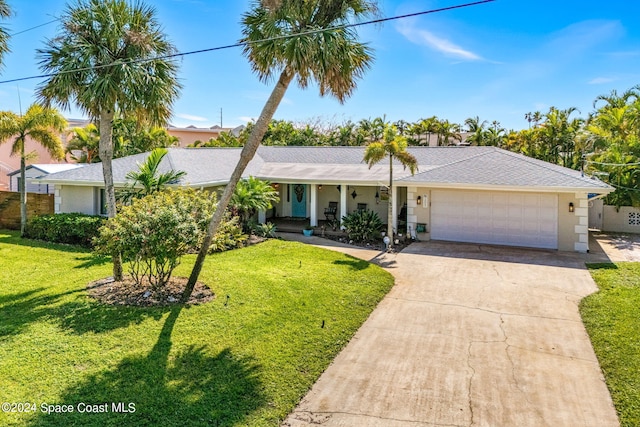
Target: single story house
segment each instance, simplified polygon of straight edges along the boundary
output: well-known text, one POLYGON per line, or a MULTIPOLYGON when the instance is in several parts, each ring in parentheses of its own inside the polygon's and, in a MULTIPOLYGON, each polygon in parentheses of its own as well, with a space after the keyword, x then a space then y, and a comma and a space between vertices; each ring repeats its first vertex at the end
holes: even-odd
MULTIPOLYGON (((338 219, 357 209, 369 209, 377 212, 384 221, 391 220, 395 228, 405 227, 408 233, 422 240, 428 239, 543 248, 583 252, 588 251, 588 201, 608 194, 613 188, 597 179, 585 176, 580 172, 493 147, 409 147, 408 151, 418 159, 418 171, 413 176, 398 163, 394 164, 394 178, 392 196, 388 197, 389 164, 387 160, 370 168, 363 161, 364 147, 285 147, 261 146, 244 173, 244 177, 253 176, 270 181, 280 194, 280 201, 271 211, 259 213, 261 222, 273 217, 293 217, 308 218, 313 227, 323 220, 326 207, 336 206, 338 219), (392 203, 393 217, 387 218, 388 203, 392 203)), ((204 148, 190 149, 172 148, 164 158, 160 169, 186 171, 186 176, 177 184, 198 188, 214 188, 226 185, 240 155, 240 148, 204 148)), ((48 175, 37 180, 55 187, 55 212, 104 213, 104 198, 102 164, 92 164, 81 168, 48 175)), ((115 186, 124 186, 126 174, 143 162, 148 153, 113 160, 115 186)))
MULTIPOLYGON (((54 186, 38 182, 33 182, 29 179, 43 177, 50 174, 69 170, 85 166, 82 164, 78 164, 61 163, 57 164, 34 164, 26 166, 25 171, 25 178, 27 179, 26 188, 27 193, 54 194, 54 186)), ((18 192, 20 187, 20 168, 7 174, 10 180, 9 191, 18 192)))

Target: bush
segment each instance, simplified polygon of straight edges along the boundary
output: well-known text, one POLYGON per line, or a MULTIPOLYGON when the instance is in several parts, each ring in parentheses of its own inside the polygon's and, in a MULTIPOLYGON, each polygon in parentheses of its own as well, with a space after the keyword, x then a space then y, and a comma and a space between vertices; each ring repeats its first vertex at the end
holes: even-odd
POLYGON ((99 228, 105 223, 106 219, 100 216, 95 216, 76 213, 58 214, 37 216, 28 221, 26 232, 26 237, 56 243, 61 243, 78 245, 90 248, 92 245, 92 241, 99 233, 99 228))
POLYGON ((370 241, 380 236, 380 231, 383 226, 382 222, 377 213, 373 211, 366 210, 364 211, 357 211, 347 215, 342 218, 342 225, 345 229, 350 239, 355 241, 362 242, 370 241))
POLYGON ((271 238, 275 238, 276 225, 270 222, 263 224, 259 224, 257 223, 251 224, 251 229, 254 234, 261 237, 271 238))
MULTIPOLYGON (((128 263, 130 276, 140 285, 146 280, 156 289, 168 283, 174 269, 179 265, 182 255, 198 250, 202 243, 209 221, 215 210, 216 204, 215 193, 207 193, 190 189, 160 191, 140 199, 135 199, 130 206, 123 206, 117 216, 109 220, 100 230, 100 235, 95 241, 96 251, 103 255, 120 254, 124 263, 128 263)), ((237 245, 242 235, 235 221, 227 221, 213 240, 219 251, 237 245)))
POLYGON ((239 217, 232 217, 229 213, 219 226, 217 234, 213 237, 212 242, 209 248, 209 252, 221 252, 242 247, 248 238, 248 236, 244 233, 240 224, 239 217))

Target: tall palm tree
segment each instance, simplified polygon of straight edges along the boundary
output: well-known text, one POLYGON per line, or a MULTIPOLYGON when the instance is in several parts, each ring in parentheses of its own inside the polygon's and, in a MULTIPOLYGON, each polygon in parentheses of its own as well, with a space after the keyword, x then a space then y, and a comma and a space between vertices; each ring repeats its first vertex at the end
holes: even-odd
MULTIPOLYGON (((163 32, 155 16, 155 10, 141 2, 130 3, 124 0, 79 0, 75 5, 67 7, 61 18, 62 30, 60 35, 47 41, 45 48, 37 50, 42 71, 53 75, 37 88, 38 98, 48 104, 54 102, 67 109, 72 102, 93 119, 99 122, 100 133, 99 154, 102 161, 108 217, 114 217, 116 213, 116 203, 112 169, 113 147, 112 135, 114 118, 117 112, 123 116, 134 115, 153 124, 164 125, 170 116, 172 105, 181 87, 177 79, 177 63, 165 56, 176 51, 163 32)), ((118 281, 122 276, 122 269, 118 257, 114 257, 114 276, 118 281)))
MULTIPOLYGON (((0 67, 2 64, 4 55, 10 51, 9 44, 9 34, 6 28, 2 25, 0 25, 0 67)), ((5 19, 11 17, 12 13, 11 9, 5 0, 0 0, 0 19, 5 19)))
POLYGON ((388 247, 391 247, 393 243, 393 206, 392 202, 393 180, 393 161, 396 159, 413 174, 417 171, 418 165, 417 160, 413 155, 406 151, 407 144, 406 139, 398 134, 394 126, 387 126, 384 131, 383 139, 379 141, 371 143, 366 147, 363 160, 371 167, 389 157, 389 184, 388 188, 389 192, 388 215, 387 226, 387 234, 391 240, 388 247))
POLYGON ((12 154, 20 156, 20 181, 19 186, 21 205, 21 235, 24 236, 25 232, 27 217, 26 205, 27 201, 26 184, 26 161, 29 154, 24 150, 27 137, 39 143, 56 159, 62 159, 64 155, 60 134, 66 128, 67 123, 63 116, 57 111, 34 103, 29 108, 24 116, 19 116, 12 112, 0 112, 0 144, 12 138, 12 154))
POLYGON ((188 298, 198 278, 211 241, 223 217, 226 207, 245 168, 254 155, 278 106, 291 82, 295 79, 301 88, 306 88, 312 81, 317 85, 321 96, 330 95, 342 103, 353 93, 359 79, 370 66, 373 60, 370 48, 358 40, 356 32, 350 28, 334 28, 348 23, 350 19, 359 19, 377 12, 376 2, 372 0, 265 0, 254 1, 250 9, 243 17, 244 53, 248 58, 254 71, 262 82, 267 82, 277 76, 277 82, 242 150, 240 159, 221 197, 189 279, 184 298, 188 298))

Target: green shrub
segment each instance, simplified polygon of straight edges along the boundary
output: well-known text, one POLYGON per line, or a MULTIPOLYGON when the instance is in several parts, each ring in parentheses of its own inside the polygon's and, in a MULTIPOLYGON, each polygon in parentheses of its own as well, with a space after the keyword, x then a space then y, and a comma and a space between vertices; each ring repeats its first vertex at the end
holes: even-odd
POLYGON ((257 223, 251 224, 251 229, 254 234, 261 237, 271 238, 275 238, 276 225, 270 222, 263 224, 259 224, 257 223))
POLYGON ((91 248, 92 239, 99 234, 99 228, 105 223, 105 218, 98 216, 87 215, 78 213, 70 213, 68 214, 63 214, 43 215, 34 217, 28 222, 26 230, 26 237, 56 243, 61 243, 78 245, 91 248))
POLYGON ((342 225, 345 229, 350 239, 360 242, 370 241, 380 236, 380 231, 383 226, 382 222, 377 213, 369 210, 357 211, 347 215, 342 218, 342 225))
MULTIPOLYGON (((100 235, 95 241, 96 252, 103 255, 120 254, 123 262, 128 264, 130 276, 140 285, 146 280, 156 289, 167 283, 184 254, 198 250, 204 238, 209 221, 215 210, 216 204, 216 194, 188 189, 158 191, 141 199, 134 199, 130 206, 123 206, 115 218, 110 219, 100 230, 100 235)), ((217 250, 224 250, 237 244, 243 236, 235 221, 226 221, 214 239, 217 250)))
POLYGON ((240 224, 239 217, 232 217, 229 213, 227 217, 220 226, 217 233, 212 240, 209 250, 209 252, 221 252, 237 248, 242 247, 248 238, 248 236, 244 233, 240 224))

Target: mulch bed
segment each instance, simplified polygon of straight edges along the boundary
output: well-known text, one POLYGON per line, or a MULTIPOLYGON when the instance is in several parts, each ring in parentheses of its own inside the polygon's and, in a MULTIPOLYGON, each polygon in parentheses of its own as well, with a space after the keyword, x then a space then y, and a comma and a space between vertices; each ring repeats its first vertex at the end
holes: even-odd
MULTIPOLYGON (((362 247, 362 248, 380 251, 385 251, 386 249, 385 245, 381 240, 377 240, 372 242, 357 242, 349 239, 346 234, 340 235, 328 234, 328 233, 324 235, 318 234, 318 237, 326 238, 327 239, 336 241, 354 246, 362 247)), ((394 244, 390 252, 395 253, 402 251, 405 248, 410 245, 413 241, 409 239, 401 239, 398 244, 394 244)))
MULTIPOLYGON (((87 286, 89 296, 94 298, 103 303, 113 305, 140 306, 146 307, 151 306, 167 306, 179 304, 188 279, 183 277, 172 277, 167 285, 157 290, 153 290, 150 284, 137 285, 129 276, 125 276, 123 281, 115 282, 112 276, 89 283, 87 286)), ((193 305, 206 303, 214 299, 215 295, 208 286, 201 282, 197 282, 194 290, 187 304, 193 305)))

